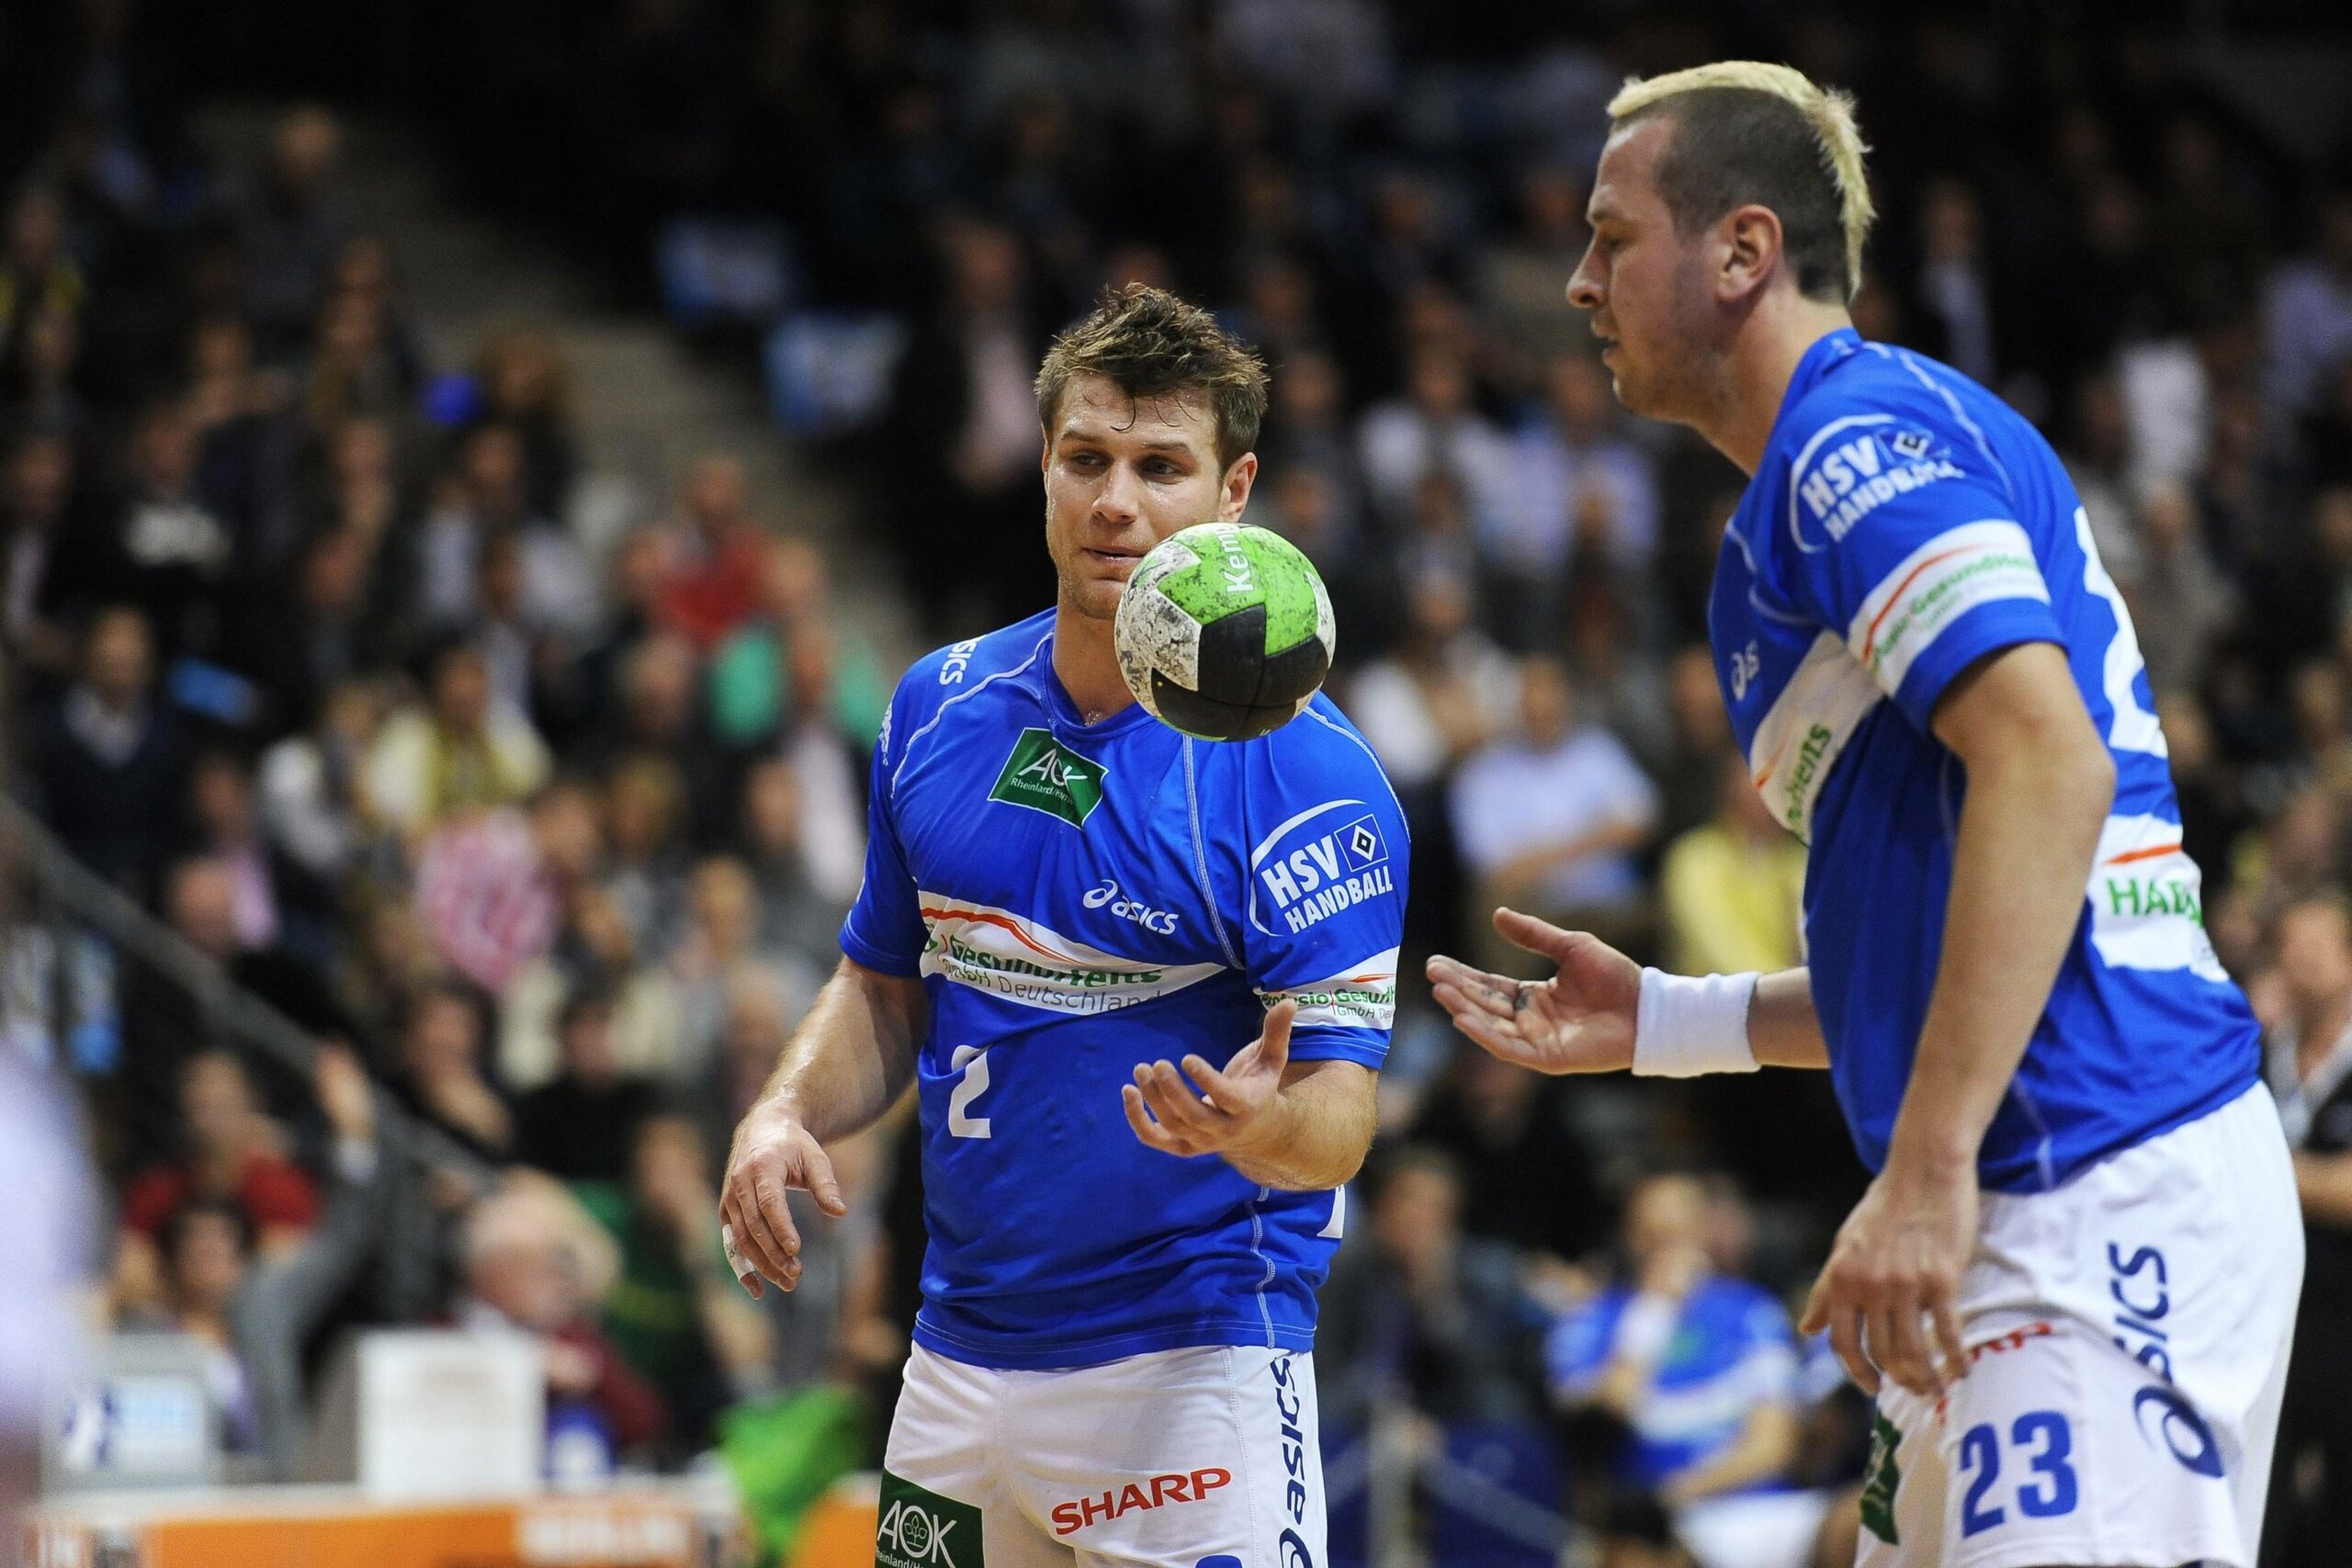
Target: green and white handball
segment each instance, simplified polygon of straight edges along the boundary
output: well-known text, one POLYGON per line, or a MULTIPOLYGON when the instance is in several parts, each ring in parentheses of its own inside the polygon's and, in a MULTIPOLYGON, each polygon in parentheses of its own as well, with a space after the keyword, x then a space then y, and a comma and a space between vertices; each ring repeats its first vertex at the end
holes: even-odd
POLYGON ((1241 740, 1267 734, 1297 715, 1320 687, 1330 667, 1337 634, 1328 592, 1313 565, 1293 544, 1264 527, 1214 522, 1182 529, 1146 554, 1128 579, 1116 613, 1114 639, 1123 678, 1136 700, 1161 721, 1185 734, 1206 739, 1241 740))

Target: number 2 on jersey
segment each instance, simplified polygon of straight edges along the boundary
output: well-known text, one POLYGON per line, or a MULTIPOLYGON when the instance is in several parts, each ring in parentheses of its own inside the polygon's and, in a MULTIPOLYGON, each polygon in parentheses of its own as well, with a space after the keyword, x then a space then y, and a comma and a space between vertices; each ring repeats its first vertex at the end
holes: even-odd
POLYGON ((2134 685, 2145 668, 2131 616, 2120 591, 2104 567, 2092 534, 2086 510, 2078 506, 2075 514, 2076 537, 2086 558, 2085 587, 2110 606, 2118 629, 2105 652, 2102 685, 2112 713, 2108 740, 2114 749, 2166 756, 2169 752, 2156 716, 2139 705, 2134 685))
POLYGON ((986 1140, 992 1136, 989 1118, 975 1117, 968 1114, 970 1104, 989 1089, 990 1082, 986 1048, 968 1044, 956 1046, 951 1057, 951 1067, 961 1073, 961 1079, 950 1096, 947 1126, 952 1136, 986 1140))

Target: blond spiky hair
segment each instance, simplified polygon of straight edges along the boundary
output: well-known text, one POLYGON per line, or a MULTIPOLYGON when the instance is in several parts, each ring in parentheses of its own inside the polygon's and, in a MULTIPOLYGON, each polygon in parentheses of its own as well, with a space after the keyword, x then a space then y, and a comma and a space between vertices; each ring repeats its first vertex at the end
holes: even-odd
POLYGON ((1860 286, 1862 248, 1875 214, 1864 167, 1867 146, 1860 136, 1852 96, 1842 90, 1821 87, 1790 66, 1750 61, 1711 62, 1646 79, 1630 77, 1606 107, 1612 124, 1620 124, 1677 96, 1712 89, 1734 89, 1768 95, 1793 106, 1810 130, 1821 164, 1835 188, 1844 245, 1848 298, 1860 286))

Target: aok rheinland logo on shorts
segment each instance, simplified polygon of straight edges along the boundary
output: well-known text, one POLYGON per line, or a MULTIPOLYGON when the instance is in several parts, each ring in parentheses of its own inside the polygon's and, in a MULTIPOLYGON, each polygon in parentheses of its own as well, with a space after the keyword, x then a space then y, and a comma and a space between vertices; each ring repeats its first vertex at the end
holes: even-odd
POLYGON ((950 1499, 884 1471, 880 1492, 876 1551, 876 1568, 985 1568, 981 1533, 981 1511, 976 1506, 950 1499))
POLYGON ((1107 769, 1063 746, 1047 729, 1023 728, 988 798, 1043 811, 1080 829, 1102 799, 1107 769))

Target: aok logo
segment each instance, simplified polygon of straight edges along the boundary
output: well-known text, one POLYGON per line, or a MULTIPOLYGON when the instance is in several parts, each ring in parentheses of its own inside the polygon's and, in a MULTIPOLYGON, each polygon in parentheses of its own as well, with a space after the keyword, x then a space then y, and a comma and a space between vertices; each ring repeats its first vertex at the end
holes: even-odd
POLYGON ((988 798, 1040 810, 1080 829, 1103 798, 1106 768, 1064 747, 1046 729, 1033 728, 1023 730, 988 798))
POLYGON ((940 1568, 963 1568, 955 1559, 954 1532, 963 1518, 944 1518, 918 1502, 891 1502, 888 1512, 882 1514, 882 1527, 875 1530, 875 1556, 881 1560, 887 1547, 891 1563, 935 1563, 940 1568))

